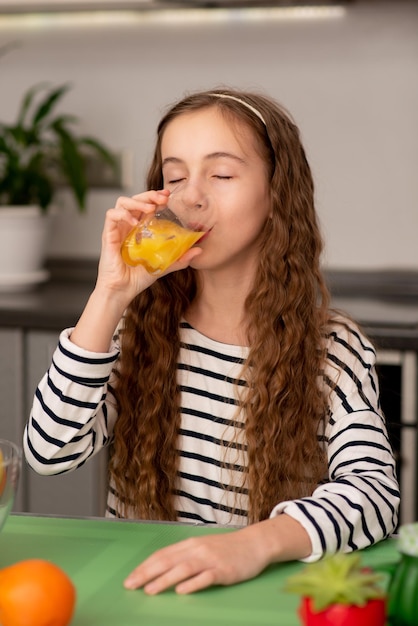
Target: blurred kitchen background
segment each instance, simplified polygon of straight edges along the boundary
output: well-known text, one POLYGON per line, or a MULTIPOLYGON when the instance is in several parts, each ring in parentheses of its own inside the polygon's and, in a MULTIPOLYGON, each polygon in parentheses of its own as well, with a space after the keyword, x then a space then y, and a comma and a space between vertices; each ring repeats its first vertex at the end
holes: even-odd
MULTIPOLYGON (((73 84, 61 107, 80 117, 80 130, 92 134, 124 154, 126 182, 123 192, 130 194, 144 189, 144 174, 153 146, 156 124, 166 106, 190 90, 225 85, 268 92, 288 108, 299 125, 316 180, 318 210, 326 240, 325 264, 332 268, 418 268, 418 71, 418 3, 405 0, 329 3, 329 17, 325 11, 300 13, 271 8, 239 8, 239 0, 232 2, 236 9, 191 9, 193 0, 184 1, 188 9, 150 11, 153 0, 99 2, 73 0, 72 6, 136 6, 139 10, 82 14, 19 16, 0 14, 0 45, 17 44, 0 59, 0 119, 12 120, 23 91, 38 81, 73 84)), ((69 195, 59 198, 65 206, 55 221, 49 252, 54 257, 96 258, 99 254, 101 229, 105 210, 114 204, 120 190, 91 191, 86 214, 79 216, 69 195)), ((62 0, 3 1, 3 5, 63 5, 62 0)))
MULTIPOLYGON (((323 6, 302 8, 294 3, 237 0, 165 2, 147 0, 0 0, 0 47, 9 48, 0 58, 0 121, 13 121, 23 93, 37 82, 73 84, 60 108, 79 117, 79 130, 101 140, 120 154, 121 174, 116 184, 91 188, 85 213, 80 215, 69 192, 60 191, 48 251, 53 279, 25 293, 0 294, 0 435, 19 443, 36 385, 49 364, 60 330, 75 323, 93 286, 104 216, 119 196, 143 191, 145 174, 154 144, 156 126, 166 107, 187 92, 225 85, 263 91, 275 97, 290 111, 299 126, 315 178, 317 206, 326 243, 324 261, 335 304, 352 314, 375 342, 378 352, 383 406, 397 459, 403 497, 401 516, 403 523, 417 519, 418 257, 418 2, 410 0, 323 2, 323 6), (52 8, 97 9, 89 12, 49 12, 52 8)), ((60 477, 42 478, 24 468, 16 510, 63 515, 102 515, 106 488, 105 455, 72 474, 60 477)))

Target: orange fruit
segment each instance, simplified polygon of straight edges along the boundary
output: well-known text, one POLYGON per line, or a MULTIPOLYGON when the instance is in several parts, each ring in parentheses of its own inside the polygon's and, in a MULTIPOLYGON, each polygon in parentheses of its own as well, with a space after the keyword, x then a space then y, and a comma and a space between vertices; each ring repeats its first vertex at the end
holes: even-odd
POLYGON ((76 597, 76 590, 71 580, 63 570, 51 562, 40 559, 31 559, 18 562, 0 570, 0 625, 5 626, 67 626, 70 622, 74 612, 76 597))

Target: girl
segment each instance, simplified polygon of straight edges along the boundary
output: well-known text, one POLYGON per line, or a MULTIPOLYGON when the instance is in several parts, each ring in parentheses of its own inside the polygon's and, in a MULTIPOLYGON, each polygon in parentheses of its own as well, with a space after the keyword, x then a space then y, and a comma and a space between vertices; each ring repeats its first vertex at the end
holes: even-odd
POLYGON ((288 114, 267 96, 229 90, 216 90, 190 95, 171 108, 162 119, 145 192, 131 198, 123 197, 106 214, 97 282, 77 326, 62 333, 50 368, 38 387, 23 439, 27 461, 39 473, 52 474, 75 469, 106 445, 111 444, 108 517, 228 524, 240 527, 235 532, 188 540, 161 550, 139 565, 124 582, 127 588, 143 587, 151 595, 173 585, 178 593, 189 593, 214 584, 226 585, 254 577, 272 562, 297 559, 316 560, 328 553, 361 549, 388 536, 396 528, 399 496, 393 457, 379 403, 374 349, 352 321, 329 311, 329 297, 320 268, 321 239, 315 214, 313 181, 298 131, 288 114), (179 182, 183 184, 189 207, 196 212, 196 222, 210 224, 205 238, 158 278, 124 263, 119 252, 124 237, 143 215, 155 211, 179 182))

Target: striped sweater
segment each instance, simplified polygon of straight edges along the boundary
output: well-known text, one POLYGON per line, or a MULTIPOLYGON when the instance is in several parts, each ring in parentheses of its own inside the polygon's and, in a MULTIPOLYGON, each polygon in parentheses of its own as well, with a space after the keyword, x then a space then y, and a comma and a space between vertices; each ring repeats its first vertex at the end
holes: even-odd
MULTIPOLYGON (((399 497, 394 460, 380 407, 374 348, 350 321, 348 328, 336 323, 327 340, 327 360, 320 384, 331 387, 329 414, 323 438, 328 460, 328 480, 317 487, 310 497, 278 503, 270 513, 274 517, 284 512, 299 521, 311 537, 313 551, 308 560, 315 560, 327 553, 360 549, 385 538, 396 528, 399 497)), ((181 345, 178 367, 178 380, 181 391, 181 426, 178 439, 179 471, 175 503, 179 521, 226 524, 241 526, 247 523, 247 493, 242 489, 237 503, 236 492, 242 481, 246 458, 243 423, 245 418, 238 411, 234 382, 238 379, 249 348, 215 342, 183 322, 180 329, 181 345)), ((56 474, 76 469, 110 442, 117 417, 112 389, 120 348, 117 335, 107 353, 91 353, 70 342, 71 328, 62 332, 50 367, 37 388, 31 413, 24 434, 24 448, 27 461, 39 474, 56 474)), ((106 515, 116 517, 117 497, 110 485, 106 515)))

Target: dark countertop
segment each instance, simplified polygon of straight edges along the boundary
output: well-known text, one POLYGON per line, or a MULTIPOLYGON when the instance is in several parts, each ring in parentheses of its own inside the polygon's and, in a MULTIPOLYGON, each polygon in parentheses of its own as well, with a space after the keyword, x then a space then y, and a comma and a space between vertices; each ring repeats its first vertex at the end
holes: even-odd
POLYGON ((60 330, 75 325, 94 287, 97 270, 97 261, 89 260, 66 260, 51 260, 47 267, 51 275, 51 279, 28 290, 14 293, 0 292, 0 327, 20 327, 24 329, 47 330, 60 330))
POLYGON ((61 330, 67 327, 75 325, 82 311, 93 288, 94 284, 83 281, 60 281, 52 280, 27 292, 17 293, 0 293, 0 327, 20 327, 26 329, 61 330))
MULTIPOLYGON (((327 276, 332 296, 332 306, 347 313, 358 322, 366 333, 380 349, 418 350, 418 272, 356 272, 328 271, 327 276)), ((46 330, 59 331, 76 323, 94 286, 97 265, 96 261, 62 261, 53 265, 51 280, 29 291, 20 293, 0 293, 0 327, 21 328, 28 330, 46 330)))
POLYGON ((379 349, 407 350, 418 351, 418 271, 408 270, 347 271, 339 270, 327 270, 326 274, 332 297, 332 306, 348 313, 358 323, 379 349))
POLYGON ((381 349, 410 350, 418 351, 418 299, 415 303, 409 300, 390 300, 383 297, 359 297, 351 296, 341 297, 333 297, 332 306, 349 314, 361 327, 364 332, 372 339, 376 346, 381 349))

